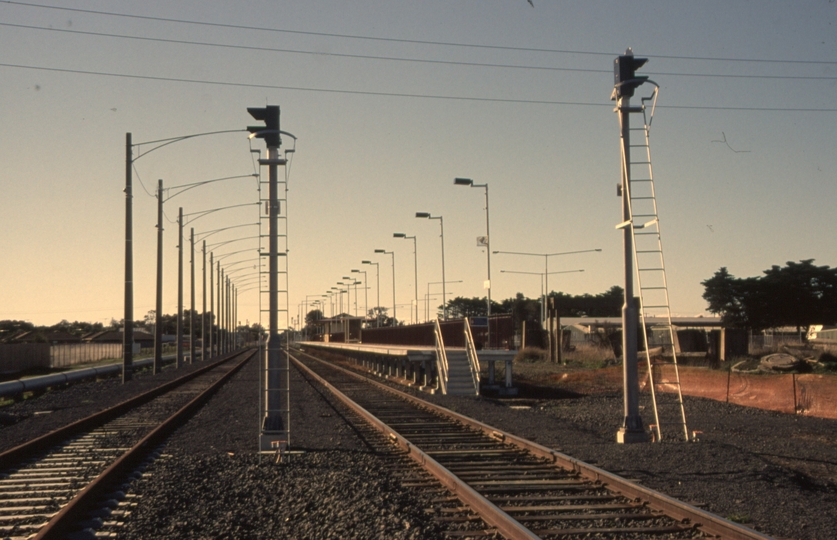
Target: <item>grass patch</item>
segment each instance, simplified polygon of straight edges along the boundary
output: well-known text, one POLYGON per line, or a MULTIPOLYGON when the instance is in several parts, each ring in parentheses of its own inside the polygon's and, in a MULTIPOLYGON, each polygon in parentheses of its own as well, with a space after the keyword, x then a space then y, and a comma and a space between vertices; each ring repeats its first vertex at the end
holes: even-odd
POLYGON ((745 514, 734 513, 727 516, 726 519, 733 522, 741 524, 745 524, 750 523, 751 519, 749 515, 745 514))

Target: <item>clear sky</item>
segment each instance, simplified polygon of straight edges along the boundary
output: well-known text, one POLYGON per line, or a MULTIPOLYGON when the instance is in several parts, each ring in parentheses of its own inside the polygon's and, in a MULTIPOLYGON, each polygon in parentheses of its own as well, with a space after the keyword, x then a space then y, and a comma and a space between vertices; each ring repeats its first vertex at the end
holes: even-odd
MULTIPOLYGON (((837 194, 837 2, 827 0, 574 2, 510 0, 386 1, 200 1, 45 0, 0 3, 0 317, 50 325, 63 319, 106 322, 123 317, 125 133, 137 143, 203 132, 241 129, 254 123, 245 108, 270 104, 281 106, 281 128, 298 136, 289 183, 290 312, 296 317, 300 301, 312 301, 356 269, 369 271, 369 304, 375 304, 375 266, 361 266, 362 259, 380 262, 381 305, 392 305, 391 256, 373 254, 376 248, 395 251, 398 316, 404 319, 414 292, 412 241, 391 237, 396 232, 417 236, 419 297, 441 277, 439 222, 414 218, 417 210, 444 216, 446 277, 451 295, 483 296, 487 261, 475 238, 485 234, 484 191, 452 185, 455 176, 490 184, 491 250, 548 253, 601 248, 603 252, 551 257, 549 271, 586 270, 550 277, 550 288, 572 294, 597 294, 622 283, 621 214, 615 185, 619 182, 619 128, 611 100, 613 59, 628 47, 649 60, 642 70, 662 87, 650 137, 672 310, 676 315, 697 315, 706 309, 701 283, 724 265, 737 277, 755 276, 772 265, 804 259, 835 267, 834 210, 837 194)), ((154 308, 157 179, 171 186, 255 172, 247 132, 191 139, 161 148, 134 161, 135 319, 154 308)), ((248 178, 214 183, 182 193, 166 203, 164 312, 176 312, 178 205, 187 213, 259 200, 254 178, 248 178)), ((518 293, 540 295, 539 277, 499 271, 542 272, 542 258, 499 255, 492 257, 492 297, 498 301, 518 293)), ((198 233, 258 221, 258 204, 208 215, 191 224, 198 233)), ((258 292, 240 294, 240 321, 259 321, 258 292)), ((249 248, 254 251, 226 258, 229 263, 255 256, 256 240, 245 240, 218 248, 218 254, 249 248)), ((216 233, 207 243, 257 235, 252 226, 216 233)))

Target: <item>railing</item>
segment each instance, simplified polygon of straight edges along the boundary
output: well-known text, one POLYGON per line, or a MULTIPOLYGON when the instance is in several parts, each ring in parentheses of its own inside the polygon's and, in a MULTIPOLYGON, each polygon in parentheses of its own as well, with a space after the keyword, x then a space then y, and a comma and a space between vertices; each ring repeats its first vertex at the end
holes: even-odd
POLYGON ((479 376, 480 368, 479 361, 470 325, 468 318, 464 318, 464 329, 465 343, 468 360, 476 395, 480 394, 479 376))
POLYGON ((447 395, 448 365, 442 333, 438 318, 434 322, 435 344, 435 351, 437 371, 437 384, 442 393, 447 395))

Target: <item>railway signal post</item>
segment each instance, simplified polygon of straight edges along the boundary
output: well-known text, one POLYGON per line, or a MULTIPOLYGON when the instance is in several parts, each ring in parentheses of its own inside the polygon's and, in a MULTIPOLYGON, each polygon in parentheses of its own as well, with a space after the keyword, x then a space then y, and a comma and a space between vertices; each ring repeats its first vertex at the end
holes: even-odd
POLYGON ((617 102, 616 111, 619 116, 621 135, 621 175, 622 223, 617 227, 622 229, 624 256, 624 301, 622 312, 623 399, 624 413, 623 423, 617 433, 617 443, 649 442, 649 438, 644 429, 642 419, 639 412, 639 395, 637 346, 638 312, 634 296, 633 233, 631 229, 630 184, 630 130, 629 115, 633 112, 642 112, 642 107, 630 107, 630 97, 634 95, 634 90, 646 81, 649 77, 635 76, 635 70, 646 63, 647 59, 634 57, 632 51, 629 47, 625 54, 614 59, 614 89, 611 98, 617 102))
POLYGON ((288 371, 288 360, 287 353, 283 353, 281 339, 278 329, 279 317, 279 216, 280 210, 278 188, 278 165, 286 165, 286 160, 278 156, 281 143, 279 122, 280 114, 280 107, 269 105, 263 108, 247 108, 248 113, 255 119, 264 122, 264 126, 248 126, 251 136, 264 139, 267 147, 267 159, 259 159, 259 165, 268 165, 269 177, 269 199, 268 203, 269 241, 268 255, 269 263, 269 327, 264 366, 261 431, 259 437, 259 450, 267 452, 282 452, 287 449, 289 442, 287 381, 288 371))

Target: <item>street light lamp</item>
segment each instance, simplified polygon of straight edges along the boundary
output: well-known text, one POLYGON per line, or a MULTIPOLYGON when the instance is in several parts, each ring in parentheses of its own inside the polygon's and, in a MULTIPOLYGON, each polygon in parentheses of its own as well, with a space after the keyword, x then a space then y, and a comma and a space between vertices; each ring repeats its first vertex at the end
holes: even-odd
MULTIPOLYGON (((362 264, 375 265, 376 267, 377 297, 376 304, 376 308, 380 308, 380 282, 379 263, 366 260, 361 260, 362 264)), ((380 315, 379 310, 376 313, 376 327, 380 327, 380 315)))
POLYGON ((408 236, 404 233, 393 233, 393 237, 398 238, 408 239, 412 239, 414 244, 414 278, 415 306, 414 310, 415 316, 415 323, 418 323, 418 293, 417 289, 418 285, 417 276, 417 241, 416 236, 408 236))
POLYGON ((454 178, 454 185, 468 186, 478 188, 484 188, 485 194, 486 236, 478 239, 478 245, 485 247, 487 260, 487 279, 485 283, 485 288, 487 291, 487 315, 489 319, 487 330, 487 340, 489 348, 491 342, 490 338, 491 334, 490 329, 491 301, 491 265, 490 257, 491 253, 490 246, 490 232, 489 209, 489 191, 488 184, 474 184, 473 180, 469 178, 454 178))
POLYGON ((351 272, 354 273, 361 273, 364 275, 364 279, 363 279, 365 296, 364 307, 364 321, 368 313, 368 288, 367 273, 366 271, 362 271, 358 269, 352 269, 351 272))
POLYGON ((395 326, 397 321, 396 314, 396 289, 395 266, 395 260, 394 251, 387 251, 383 249, 375 249, 373 252, 383 254, 390 254, 392 257, 392 275, 393 297, 393 317, 392 315, 393 326, 395 326))
POLYGON ((545 286, 542 310, 542 324, 544 324, 546 319, 546 297, 549 293, 548 282, 548 276, 550 273, 548 270, 548 263, 549 257, 564 255, 594 252, 602 252, 601 248, 596 248, 594 249, 562 252, 550 253, 513 252, 507 251, 493 251, 494 254, 502 254, 519 255, 544 257, 544 261, 545 265, 544 270, 544 278, 545 286))
MULTIPOLYGON (((425 303, 426 313, 426 318, 428 321, 430 317, 429 310, 430 286, 437 284, 443 284, 443 290, 445 289, 444 285, 448 283, 462 283, 462 280, 454 280, 456 281, 438 282, 428 282, 426 299, 425 303)), ((445 302, 444 294, 447 294, 443 292, 443 306, 445 302)))
POLYGON ((445 282, 445 260, 444 256, 445 252, 444 247, 444 239, 443 216, 433 216, 429 213, 425 212, 416 212, 415 217, 418 218, 437 219, 440 221, 441 239, 441 250, 442 272, 443 298, 443 316, 444 320, 447 320, 447 304, 445 282))
MULTIPOLYGON (((343 280, 350 280, 352 281, 346 285, 353 285, 355 288, 355 307, 354 314, 357 318, 357 306, 358 302, 357 293, 357 284, 361 282, 353 277, 349 276, 343 276, 343 280)), ((349 298, 349 304, 351 301, 349 298)))
MULTIPOLYGON (((542 272, 530 272, 522 271, 504 270, 500 270, 501 273, 521 274, 528 275, 535 275, 540 276, 541 294, 541 298, 544 298, 545 283, 544 282, 545 274, 542 272)), ((549 272, 549 275, 551 275, 567 273, 584 272, 584 269, 573 270, 559 271, 549 272)))

